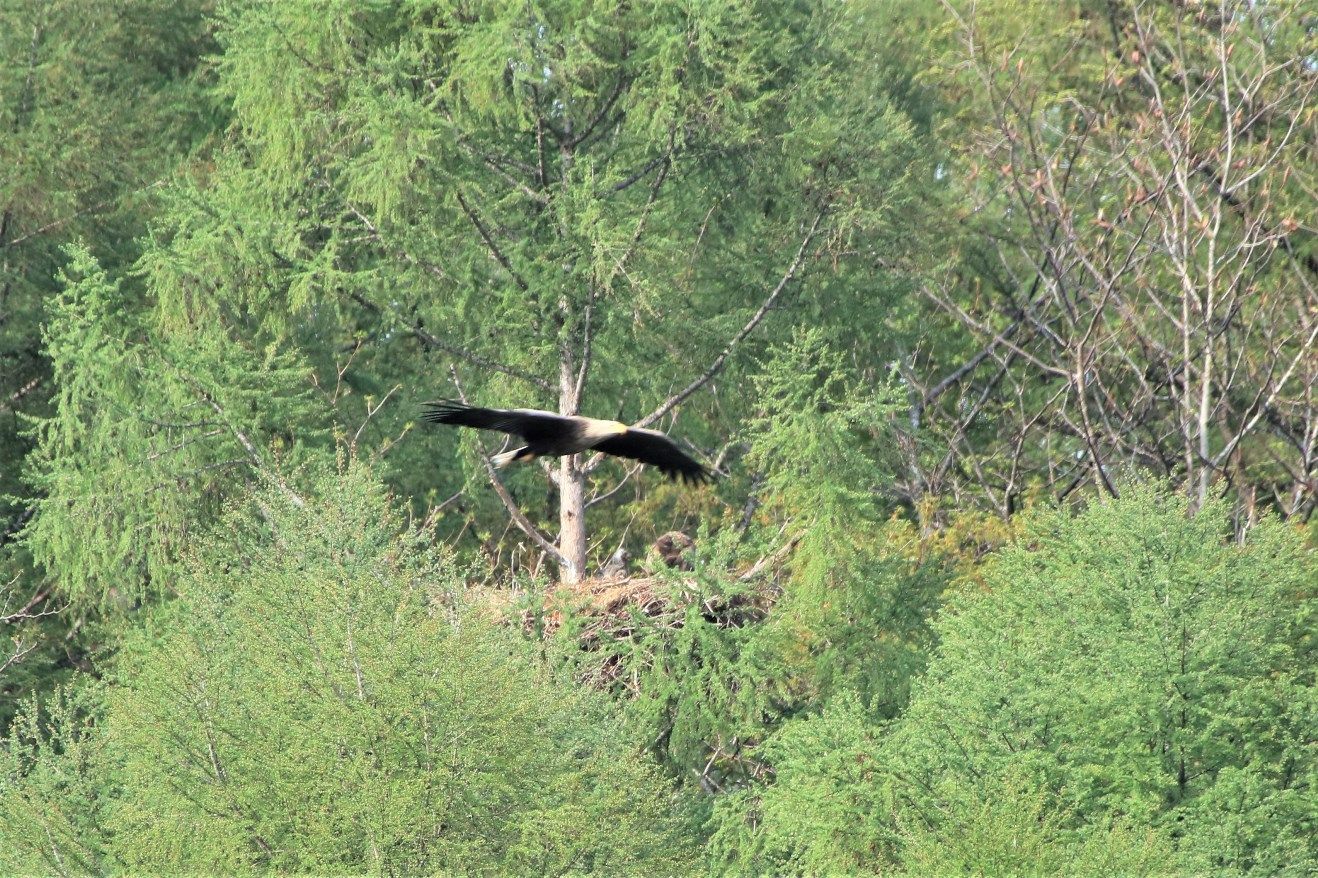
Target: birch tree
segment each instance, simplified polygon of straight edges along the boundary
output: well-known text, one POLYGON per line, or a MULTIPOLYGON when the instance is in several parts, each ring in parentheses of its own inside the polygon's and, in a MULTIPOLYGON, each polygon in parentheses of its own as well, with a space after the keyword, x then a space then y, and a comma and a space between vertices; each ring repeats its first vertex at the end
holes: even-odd
POLYGON ((1005 513, 1039 489, 1063 498, 1082 487, 1113 495, 1120 472, 1150 471, 1176 481, 1202 506, 1216 492, 1232 493, 1245 526, 1264 507, 1303 517, 1314 511, 1318 431, 1314 392, 1318 376, 1318 274, 1313 229, 1315 121, 1312 29, 1298 3, 1122 4, 945 4, 952 41, 943 82, 967 103, 955 170, 969 195, 961 213, 978 233, 956 270, 922 278, 924 296, 977 341, 957 359, 933 351, 917 382, 924 421, 949 448, 921 477, 934 492, 973 486, 1005 513))

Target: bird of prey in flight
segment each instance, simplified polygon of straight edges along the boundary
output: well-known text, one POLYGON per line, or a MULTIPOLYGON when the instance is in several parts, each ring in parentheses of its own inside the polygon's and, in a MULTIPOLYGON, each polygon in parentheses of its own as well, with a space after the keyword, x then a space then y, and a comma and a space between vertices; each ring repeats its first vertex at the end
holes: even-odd
POLYGON ((710 474, 702 465, 683 452, 671 438, 657 431, 629 426, 619 422, 576 416, 566 416, 544 410, 522 409, 503 410, 473 407, 455 401, 426 403, 425 420, 434 423, 494 430, 518 436, 527 444, 492 457, 495 466, 502 467, 516 461, 530 461, 538 457, 569 455, 588 450, 635 460, 657 467, 670 478, 695 483, 710 480, 710 474))

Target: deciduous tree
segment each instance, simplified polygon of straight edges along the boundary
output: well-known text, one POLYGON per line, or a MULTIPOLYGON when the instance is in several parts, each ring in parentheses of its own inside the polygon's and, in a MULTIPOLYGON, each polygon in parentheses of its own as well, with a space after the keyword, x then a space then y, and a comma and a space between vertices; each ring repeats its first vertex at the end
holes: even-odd
POLYGON ((1085 485, 1111 495, 1123 473, 1151 471, 1184 487, 1199 506, 1222 491, 1236 497, 1242 528, 1264 507, 1307 518, 1314 508, 1318 437, 1314 392, 1318 374, 1318 260, 1313 227, 1315 148, 1313 41, 1303 2, 1165 4, 1137 2, 947 4, 949 48, 938 79, 959 102, 947 171, 966 195, 959 216, 970 237, 949 271, 924 275, 918 284, 933 305, 977 340, 973 348, 928 349, 910 376, 918 388, 917 422, 947 449, 915 475, 916 491, 959 492, 968 485, 1006 515, 1040 489, 1062 498, 1085 485))

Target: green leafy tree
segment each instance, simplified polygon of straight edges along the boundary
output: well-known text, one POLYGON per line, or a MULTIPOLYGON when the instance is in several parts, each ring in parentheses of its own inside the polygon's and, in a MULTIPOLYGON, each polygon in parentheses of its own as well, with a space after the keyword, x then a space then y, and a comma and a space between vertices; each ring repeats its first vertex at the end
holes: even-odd
POLYGON ((866 874, 1012 876, 1158 876, 1177 873, 1179 864, 1166 838, 1155 831, 1123 823, 1082 834, 1070 827, 1071 816, 1030 780, 1022 777, 985 778, 973 785, 948 784, 937 789, 939 821, 930 822, 902 810, 906 801, 901 770, 893 768, 886 730, 853 694, 843 692, 820 712, 790 721, 761 748, 760 756, 773 766, 773 783, 738 792, 716 803, 710 865, 718 874, 741 875, 782 874, 866 874))
POLYGON ((1051 876, 1060 874, 1098 878, 1115 875, 1153 878, 1187 872, 1166 834, 1122 820, 1109 826, 1095 825, 1080 833, 1071 828, 1075 816, 1057 804, 1056 799, 1019 773, 997 778, 986 778, 972 786, 952 784, 938 788, 943 820, 932 824, 915 819, 901 831, 901 874, 953 876, 1051 876))
POLYGON ((173 594, 188 545, 211 527, 225 504, 247 497, 256 485, 278 484, 295 496, 298 470, 309 461, 330 454, 329 409, 315 394, 307 366, 284 348, 255 346, 218 322, 162 327, 142 304, 142 288, 131 279, 114 279, 84 247, 71 247, 60 291, 51 295, 43 335, 54 392, 48 416, 24 415, 33 448, 25 462, 28 508, 34 513, 13 552, 0 557, 0 621, 13 628, 12 650, 0 653, 0 724, 6 724, 18 704, 80 671, 95 671, 140 608, 173 594))
MULTIPOLYGON (((335 360, 334 343, 359 350, 345 379, 355 392, 382 396, 400 387, 378 429, 397 431, 414 415, 419 398, 453 394, 447 365, 460 366, 468 393, 483 403, 518 403, 657 424, 720 377, 776 310, 880 325, 868 288, 837 282, 842 270, 895 236, 894 212, 909 200, 912 169, 921 167, 906 112, 885 94, 874 58, 875 19, 849 7, 775 3, 687 6, 570 2, 534 5, 418 3, 402 5, 229 3, 221 17, 218 83, 235 116, 234 142, 194 209, 173 212, 148 258, 163 314, 237 316, 256 328, 297 337, 320 368, 335 360)), ((615 485, 594 455, 513 476, 501 500, 527 538, 572 581, 586 573, 585 509, 615 485)), ((417 444, 392 455, 398 486, 421 494, 458 474, 434 468, 417 444)), ((507 512, 492 498, 472 500, 484 531, 507 512)), ((692 440, 712 452, 717 434, 700 422, 682 425, 692 440)))
POLYGON ((878 873, 891 863, 898 833, 888 820, 890 794, 883 781, 882 730, 853 693, 841 692, 818 713, 790 720, 759 749, 757 756, 774 769, 772 782, 746 788, 714 804, 709 862, 712 873, 733 875, 786 874, 839 874, 878 873))
POLYGON ((54 688, 45 698, 30 698, 16 714, 0 741, 0 870, 13 875, 81 875, 104 874, 106 865, 102 843, 104 804, 113 786, 103 774, 105 739, 92 719, 100 707, 99 692, 89 685, 78 689, 54 688))
POLYGON ((1315 606, 1313 601, 1314 557, 1301 548, 1296 533, 1272 521, 1255 528, 1242 546, 1228 540, 1229 516, 1220 502, 1190 518, 1186 500, 1172 498, 1156 488, 1130 485, 1121 500, 1096 504, 1080 516, 1052 512, 1037 517, 1025 538, 999 556, 987 572, 989 592, 965 591, 938 625, 942 645, 896 730, 890 756, 906 820, 923 822, 950 837, 959 826, 944 815, 949 787, 986 802, 986 785, 1014 778, 1047 793, 1048 809, 1060 808, 1074 828, 1101 829, 1119 818, 1156 829, 1172 840, 1188 865, 1248 874, 1302 874, 1316 863, 1313 719, 1315 606))
POLYGON ((837 344, 817 330, 804 330, 779 349, 755 378, 756 416, 749 423, 747 465, 766 474, 755 500, 759 528, 786 534, 793 547, 784 564, 783 596, 769 625, 770 635, 783 641, 781 652, 805 658, 795 688, 822 702, 835 690, 851 690, 883 717, 895 716, 908 701, 910 680, 921 671, 934 639, 928 624, 949 577, 938 556, 913 560, 904 545, 910 537, 887 521, 897 503, 892 489, 901 461, 891 450, 897 391, 891 378, 869 387, 837 344))
POLYGON ((299 504, 276 485, 228 515, 223 529, 201 543, 173 600, 120 651, 88 767, 50 741, 42 758, 9 775, 8 823, 0 833, 13 841, 11 863, 66 857, 132 871, 164 872, 413 874, 452 871, 524 874, 615 873, 677 874, 691 867, 693 853, 665 783, 630 748, 603 704, 550 678, 513 636, 468 617, 455 603, 462 584, 448 557, 428 549, 429 535, 406 527, 390 509, 389 497, 363 466, 320 477, 299 504), (88 784, 100 791, 94 829, 85 815, 52 840, 39 830, 90 797, 88 784), (77 783, 54 786, 42 779, 64 772, 77 783), (38 809, 52 815, 32 823, 38 809))
POLYGON ((986 586, 960 589, 936 625, 940 642, 926 673, 915 681, 910 707, 888 724, 851 694, 832 699, 819 714, 791 719, 756 753, 773 774, 715 805, 713 866, 733 874, 857 872, 966 875, 1219 873, 1224 874, 1305 874, 1313 868, 1315 762, 1312 737, 1313 647, 1313 561, 1291 529, 1269 521, 1236 544, 1225 502, 1188 516, 1188 502, 1157 486, 1124 485, 1122 499, 1099 503, 1077 516, 1061 510, 1031 516, 1026 534, 987 565, 986 586))
POLYGON ((784 875, 866 874, 1011 876, 1157 876, 1175 873, 1178 864, 1166 839, 1151 830, 1123 825, 1083 836, 1068 828, 1068 815, 1027 779, 1008 777, 1001 782, 939 789, 940 821, 933 824, 904 815, 900 772, 893 772, 885 746, 886 730, 852 693, 843 692, 819 713, 791 720, 760 749, 760 756, 773 766, 773 783, 740 791, 716 803, 710 866, 719 875, 784 875))

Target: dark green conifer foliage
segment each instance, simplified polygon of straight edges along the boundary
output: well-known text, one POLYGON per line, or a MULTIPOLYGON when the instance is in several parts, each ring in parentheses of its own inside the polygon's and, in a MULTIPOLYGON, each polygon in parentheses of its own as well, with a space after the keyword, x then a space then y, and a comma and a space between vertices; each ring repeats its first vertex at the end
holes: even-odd
POLYGON ((875 873, 883 870, 896 846, 896 831, 886 820, 890 794, 884 779, 880 752, 881 730, 853 693, 840 692, 820 712, 789 721, 758 750, 757 756, 774 771, 772 782, 747 787, 714 803, 709 861, 712 873, 721 875, 875 873))
MULTIPOLYGON (((1080 819, 1026 773, 1012 768, 1003 776, 986 777, 972 786, 953 782, 937 788, 943 820, 932 822, 915 817, 899 820, 903 874, 912 876, 933 875, 964 876, 1001 875, 1041 877, 1065 875, 1081 878, 1161 878, 1168 875, 1199 874, 1186 866, 1194 859, 1177 855, 1169 832, 1150 829, 1139 821, 1118 816, 1090 824, 1081 833, 1072 828, 1080 819)), ((900 793, 892 792, 892 801, 900 801, 900 793)))
MULTIPOLYGON (((1313 243, 1312 31, 1300 0, 1183 4, 1019 0, 675 3, 322 0, 9 0, 0 3, 0 739, 0 874, 680 874, 699 869, 722 875, 1279 875, 1317 872, 1314 559, 1297 532, 1257 511, 1312 509, 1313 243), (489 435, 411 429, 420 400, 455 394, 455 379, 476 403, 530 405, 632 420, 649 414, 721 473, 710 489, 674 486, 606 460, 507 469, 504 481, 529 522, 512 523, 478 459, 489 435), (525 618, 487 619, 534 571, 572 581, 621 544, 636 557, 671 528, 696 537, 689 571, 633 563, 635 593, 648 600, 566 614, 556 635, 527 643, 525 618), (1137 479, 1148 464, 1197 495, 1191 505, 1137 479), (1085 488, 1134 473, 1110 504, 1085 488), (1052 495, 1077 508, 1018 513, 1052 495)), ((545 610, 534 584, 513 606, 545 610)))
POLYGON ((43 349, 42 326, 50 320, 68 242, 81 241, 114 276, 132 264, 141 250, 136 239, 146 227, 166 182, 194 147, 215 131, 215 104, 206 98, 196 63, 211 45, 204 15, 212 0, 124 0, 108 4, 90 0, 8 0, 0 5, 0 263, 0 627, 0 729, 6 728, 15 707, 32 690, 53 687, 81 662, 84 644, 100 638, 86 617, 57 613, 64 601, 33 565, 20 534, 35 513, 25 459, 34 446, 26 418, 50 416, 54 388, 49 357, 43 349))
POLYGON ((869 387, 848 363, 842 351, 819 330, 804 330, 779 349, 754 379, 757 416, 748 425, 748 466, 767 474, 760 492, 762 528, 779 531, 796 540, 781 601, 769 626, 770 636, 783 639, 782 653, 803 657, 796 685, 820 703, 838 688, 854 691, 879 715, 891 718, 907 704, 910 680, 921 671, 934 638, 928 624, 949 576, 937 557, 919 562, 901 533, 886 526, 894 505, 890 487, 900 460, 894 449, 893 419, 898 417, 897 390, 891 378, 869 387))

